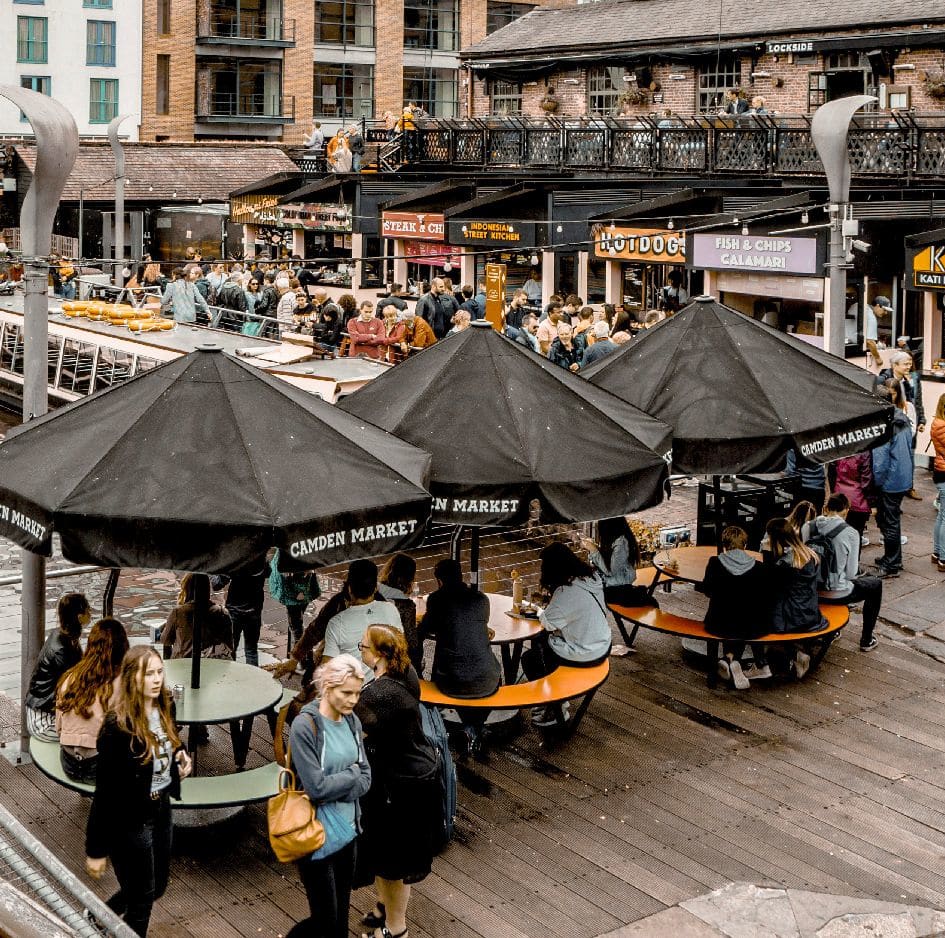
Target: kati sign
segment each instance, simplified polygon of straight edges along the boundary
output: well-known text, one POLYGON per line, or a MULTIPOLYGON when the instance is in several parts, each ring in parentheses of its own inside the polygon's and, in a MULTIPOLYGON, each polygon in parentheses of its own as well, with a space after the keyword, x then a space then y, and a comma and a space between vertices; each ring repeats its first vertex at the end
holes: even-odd
POLYGON ((616 227, 599 229, 595 242, 595 254, 598 258, 626 260, 650 263, 684 264, 686 259, 685 242, 685 233, 671 230, 651 230, 632 228, 616 227))
POLYGON ((727 271, 741 271, 808 276, 820 273, 818 258, 818 242, 816 238, 801 238, 766 235, 717 234, 699 233, 690 236, 689 265, 694 268, 727 271))
POLYGON ((945 290, 945 245, 931 245, 918 252, 913 256, 912 265, 914 284, 917 288, 945 290))

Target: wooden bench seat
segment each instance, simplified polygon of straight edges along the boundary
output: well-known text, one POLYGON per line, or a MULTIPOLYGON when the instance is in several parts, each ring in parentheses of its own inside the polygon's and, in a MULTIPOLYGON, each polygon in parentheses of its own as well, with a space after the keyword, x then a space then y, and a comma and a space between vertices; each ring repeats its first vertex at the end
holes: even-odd
MULTIPOLYGON (((180 801, 171 800, 172 808, 197 809, 234 807, 264 801, 276 794, 280 767, 274 762, 250 770, 219 776, 188 777, 182 781, 181 788, 182 797, 180 801)), ((56 742, 30 739, 30 755, 34 763, 43 774, 59 784, 85 795, 93 795, 94 785, 76 781, 65 774, 60 761, 60 745, 56 742)))
MULTIPOLYGON (((708 645, 708 657, 707 676, 709 686, 715 686, 717 679, 717 663, 719 646, 723 639, 706 631, 702 621, 668 613, 651 606, 633 607, 609 605, 626 644, 631 648, 640 627, 681 637, 706 641, 708 645), (628 633, 626 626, 628 622, 632 624, 632 630, 628 633)), ((772 633, 745 640, 747 645, 793 642, 809 643, 817 646, 811 657, 811 669, 815 668, 821 661, 832 643, 849 620, 849 608, 844 605, 823 605, 819 609, 829 625, 817 632, 792 633, 772 633)))
POLYGON ((609 675, 610 666, 609 660, 588 668, 561 666, 545 677, 531 681, 500 686, 495 693, 487 697, 471 699, 452 697, 440 691, 431 681, 421 680, 421 700, 427 704, 439 707, 469 707, 493 710, 517 710, 542 706, 553 707, 558 724, 557 728, 566 731, 568 735, 575 731, 598 688, 602 685, 609 675), (565 719, 562 703, 583 696, 582 702, 570 719, 565 719))

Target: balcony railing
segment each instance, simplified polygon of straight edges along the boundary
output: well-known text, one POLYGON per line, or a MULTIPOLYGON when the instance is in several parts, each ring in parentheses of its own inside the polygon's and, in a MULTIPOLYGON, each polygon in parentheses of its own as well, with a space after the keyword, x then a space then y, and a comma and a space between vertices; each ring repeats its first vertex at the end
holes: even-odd
POLYGON ((295 20, 245 15, 215 15, 198 15, 197 37, 199 41, 223 43, 269 43, 287 46, 295 45, 295 20))
MULTIPOLYGON (((624 120, 491 118, 464 120, 422 120, 414 131, 403 134, 397 163, 420 166, 452 166, 488 170, 530 168, 660 174, 823 175, 823 169, 810 135, 809 116, 754 116, 739 119, 695 117, 689 118, 624 120)), ((853 174, 894 178, 945 176, 945 115, 896 114, 890 115, 869 114, 855 119, 847 141, 853 174)))
POLYGON ((295 98, 291 96, 278 96, 258 94, 214 93, 197 102, 196 115, 198 120, 235 122, 280 123, 293 122, 295 113, 295 98))

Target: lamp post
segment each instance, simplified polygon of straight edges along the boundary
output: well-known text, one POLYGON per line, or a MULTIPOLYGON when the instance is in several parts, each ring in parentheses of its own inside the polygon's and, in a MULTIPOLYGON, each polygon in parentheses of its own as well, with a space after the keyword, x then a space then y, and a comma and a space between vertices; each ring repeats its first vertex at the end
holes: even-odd
POLYGON ((828 265, 830 281, 829 308, 825 338, 826 351, 843 358, 845 351, 845 318, 847 251, 846 238, 855 235, 855 222, 847 223, 851 171, 847 145, 850 123, 856 111, 877 99, 873 96, 855 95, 823 104, 815 113, 811 125, 811 137, 825 170, 830 196, 830 255, 828 265))
MULTIPOLYGON (((24 329, 23 422, 47 413, 48 295, 48 263, 53 223, 63 189, 75 163, 78 151, 78 132, 74 119, 66 108, 48 96, 17 86, 0 84, 0 95, 19 107, 30 123, 36 138, 36 160, 31 184, 22 204, 20 223, 25 278, 24 329)), ((21 695, 25 700, 31 674, 45 635, 45 558, 24 550, 22 554, 21 635, 21 695)), ((21 724, 21 758, 27 754, 28 740, 24 706, 21 724)))
POLYGON ((115 205, 113 249, 115 263, 113 277, 113 283, 118 288, 123 287, 124 249, 124 205, 125 161, 124 152, 118 137, 118 129, 121 123, 132 115, 127 114, 116 116, 109 124, 107 130, 107 137, 115 158, 115 205))
POLYGON ((85 193, 115 181, 114 176, 100 182, 80 187, 79 192, 78 227, 79 255, 80 267, 84 259, 84 199, 85 193))

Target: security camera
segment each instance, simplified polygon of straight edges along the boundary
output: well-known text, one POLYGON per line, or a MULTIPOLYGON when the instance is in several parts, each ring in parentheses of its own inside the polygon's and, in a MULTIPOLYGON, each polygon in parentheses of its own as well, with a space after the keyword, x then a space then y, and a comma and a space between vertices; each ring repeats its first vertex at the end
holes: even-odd
POLYGON ((862 240, 854 239, 851 243, 851 247, 856 251, 865 253, 871 250, 871 244, 862 240))

